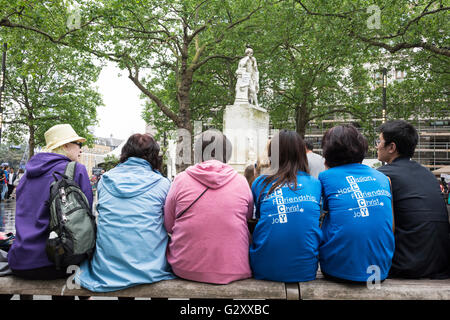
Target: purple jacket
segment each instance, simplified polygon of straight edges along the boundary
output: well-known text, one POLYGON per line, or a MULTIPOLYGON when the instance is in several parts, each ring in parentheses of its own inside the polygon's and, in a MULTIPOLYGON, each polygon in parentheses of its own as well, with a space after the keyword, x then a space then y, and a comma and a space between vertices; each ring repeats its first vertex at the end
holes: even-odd
MULTIPOLYGON (((26 166, 26 171, 16 190, 16 215, 15 219, 16 237, 8 253, 8 262, 11 269, 16 270, 26 270, 44 267, 54 265, 48 259, 45 250, 46 242, 48 235, 48 229, 50 213, 48 208, 45 203, 49 198, 51 184, 54 180, 52 174, 55 171, 63 173, 66 166, 70 159, 62 155, 51 153, 38 153, 30 159, 26 166)), ((79 185, 86 196, 92 208, 93 195, 87 171, 83 165, 76 163, 74 179, 79 185)))

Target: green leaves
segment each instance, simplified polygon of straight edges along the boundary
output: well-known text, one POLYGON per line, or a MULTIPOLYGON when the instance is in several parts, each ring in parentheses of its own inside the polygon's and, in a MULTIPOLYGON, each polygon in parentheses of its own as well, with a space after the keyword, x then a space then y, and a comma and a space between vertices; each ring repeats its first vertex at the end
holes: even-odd
MULTIPOLYGON (((361 119, 361 126, 368 129, 381 114, 381 88, 377 87, 375 73, 383 66, 393 72, 404 71, 406 79, 390 82, 387 89, 388 118, 418 116, 417 105, 423 114, 445 115, 448 106, 449 66, 448 6, 444 1, 336 0, 254 1, 206 0, 127 0, 71 1, 73 5, 78 4, 81 16, 80 29, 69 29, 66 24, 70 14, 68 1, 0 1, 0 33, 5 40, 11 30, 19 30, 15 40, 18 44, 16 69, 17 87, 46 77, 40 73, 43 65, 53 66, 51 73, 59 75, 49 80, 46 89, 55 92, 44 99, 32 98, 49 106, 74 104, 84 105, 87 110, 98 103, 94 94, 82 93, 80 88, 88 88, 97 71, 89 60, 94 56, 113 61, 122 69, 127 70, 129 77, 141 91, 147 104, 143 116, 161 133, 178 127, 192 129, 193 122, 198 120, 221 129, 223 107, 233 102, 237 62, 248 44, 253 48, 260 73, 260 103, 270 111, 272 123, 276 128, 291 127, 303 134, 312 121, 345 116, 361 119), (61 88, 56 84, 67 75, 75 80, 61 88), (49 55, 45 53, 49 44, 56 44, 49 55), (77 49, 78 58, 69 48, 77 49), (58 55, 58 61, 51 60, 58 55)), ((84 108, 73 113, 58 110, 69 119, 84 108)), ((47 118, 54 114, 48 110, 47 118)))
POLYGON ((21 29, 9 29, 7 34, 0 28, 0 37, 8 43, 6 88, 4 106, 4 121, 6 125, 5 136, 11 141, 16 142, 23 141, 28 135, 31 155, 35 146, 45 146, 44 132, 52 126, 58 123, 70 123, 78 134, 87 138, 88 142, 92 141, 92 136, 89 132, 89 127, 96 123, 96 108, 102 104, 101 97, 91 86, 99 76, 100 68, 93 64, 89 56, 66 47, 58 46, 42 40, 40 37, 26 37, 21 29))

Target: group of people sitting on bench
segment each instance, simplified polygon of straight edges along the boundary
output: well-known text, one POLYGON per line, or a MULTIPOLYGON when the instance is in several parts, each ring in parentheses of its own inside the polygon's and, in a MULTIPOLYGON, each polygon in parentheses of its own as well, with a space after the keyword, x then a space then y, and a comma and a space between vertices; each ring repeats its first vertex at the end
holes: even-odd
MULTIPOLYGON (((327 279, 365 285, 376 269, 380 282, 389 277, 420 279, 444 279, 450 277, 450 226, 446 205, 441 195, 439 183, 430 171, 411 159, 418 141, 417 130, 404 120, 393 120, 380 125, 377 143, 378 159, 386 164, 377 169, 361 164, 368 150, 368 141, 353 125, 338 125, 326 131, 321 141, 325 168, 316 178, 310 174, 304 141, 296 131, 281 130, 269 141, 267 150, 272 166, 255 178, 250 187, 247 180, 227 163, 231 156, 232 144, 221 132, 210 130, 202 133, 193 148, 202 155, 201 161, 181 172, 171 181, 161 174, 162 159, 158 142, 150 134, 132 134, 121 151, 120 163, 102 176, 98 188, 96 248, 92 258, 81 263, 75 278, 82 287, 95 292, 107 292, 178 277, 194 281, 217 284, 227 284, 233 281, 250 278, 284 282, 301 282, 315 280, 318 268, 327 279), (249 231, 248 223, 252 218, 257 220, 253 233, 249 231)), ((63 171, 68 162, 79 160, 83 138, 78 136, 69 124, 52 126, 45 134, 46 148, 31 158, 26 166, 26 172, 17 187, 16 218, 16 238, 8 253, 8 264, 14 275, 28 279, 54 279, 68 277, 66 270, 57 270, 46 254, 45 248, 48 237, 49 209, 47 203, 53 171, 63 171)), ((74 177, 92 206, 93 196, 87 171, 83 164, 77 163, 74 177)))

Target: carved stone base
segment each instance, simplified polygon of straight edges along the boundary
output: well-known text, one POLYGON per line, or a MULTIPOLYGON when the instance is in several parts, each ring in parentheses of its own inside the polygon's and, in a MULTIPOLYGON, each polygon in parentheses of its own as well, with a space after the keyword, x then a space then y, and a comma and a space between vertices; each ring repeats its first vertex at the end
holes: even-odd
POLYGON ((245 102, 238 102, 233 105, 228 105, 225 110, 223 120, 223 132, 231 142, 233 147, 232 156, 228 164, 240 173, 243 173, 247 165, 256 163, 257 159, 267 152, 266 148, 269 136, 269 113, 263 108, 254 106, 245 102))

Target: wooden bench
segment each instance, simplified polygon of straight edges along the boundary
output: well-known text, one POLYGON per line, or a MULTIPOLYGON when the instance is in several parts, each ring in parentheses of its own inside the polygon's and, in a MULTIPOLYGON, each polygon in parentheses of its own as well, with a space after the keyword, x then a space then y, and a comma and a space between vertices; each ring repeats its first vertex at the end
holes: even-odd
POLYGON ((298 294, 298 286, 277 282, 249 279, 236 281, 227 285, 219 285, 195 282, 181 279, 165 280, 156 283, 139 285, 129 288, 117 291, 106 293, 95 293, 82 288, 78 289, 71 289, 67 288, 66 279, 61 279, 48 281, 40 280, 26 280, 13 276, 0 277, 0 294, 40 295, 71 296, 90 296, 113 297, 144 297, 148 298, 207 299, 272 299, 276 300, 299 299, 298 294))
POLYGON ((450 300, 450 279, 444 280, 420 280, 388 279, 381 283, 379 288, 370 289, 366 286, 336 283, 331 281, 325 280, 319 270, 316 280, 307 282, 295 283, 287 283, 250 279, 240 280, 227 285, 218 285, 194 282, 181 279, 167 280, 152 284, 146 284, 108 293, 96 293, 83 289, 68 289, 64 279, 48 281, 34 280, 25 280, 12 276, 0 277, 0 294, 75 296, 126 297, 192 299, 259 299, 282 300, 410 300, 426 300, 430 299, 437 300, 450 300))
POLYGON ((426 279, 420 280, 398 279, 387 279, 381 283, 379 288, 374 288, 370 289, 366 286, 337 283, 324 279, 322 274, 318 272, 316 280, 307 282, 299 283, 300 299, 305 300, 450 300, 450 279, 440 280, 430 280, 426 279))

